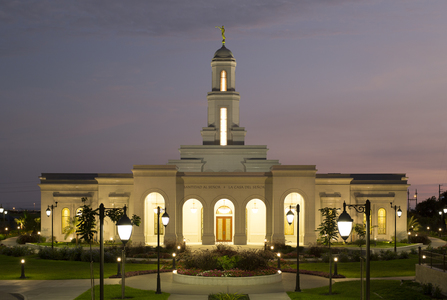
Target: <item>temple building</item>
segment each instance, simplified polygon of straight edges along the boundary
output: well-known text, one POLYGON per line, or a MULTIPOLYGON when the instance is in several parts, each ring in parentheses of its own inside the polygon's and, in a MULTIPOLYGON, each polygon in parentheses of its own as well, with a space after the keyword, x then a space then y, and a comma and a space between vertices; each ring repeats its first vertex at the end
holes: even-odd
MULTIPOLYGON (((185 241, 190 244, 212 245, 218 243, 227 243, 236 245, 261 244, 266 240, 270 242, 282 242, 296 246, 297 236, 296 217, 290 226, 285 219, 286 214, 290 209, 296 214, 296 204, 300 205, 299 244, 306 245, 316 242, 318 235, 316 230, 322 221, 320 209, 326 207, 342 208, 344 200, 347 204, 364 204, 368 198, 371 202, 372 238, 389 241, 394 234, 394 211, 389 202, 400 207, 403 213, 397 224, 398 239, 406 238, 407 198, 408 179, 405 174, 344 174, 336 173, 324 174, 318 173, 315 165, 281 165, 279 160, 267 158, 267 145, 245 145, 246 129, 240 126, 240 95, 236 89, 236 60, 232 52, 224 44, 215 52, 211 61, 212 79, 211 90, 208 94, 207 126, 201 129, 202 145, 182 145, 179 150, 180 158, 171 160, 161 165, 134 165, 130 173, 118 174, 86 173, 44 173, 40 176, 42 223, 42 236, 51 237, 51 219, 44 214, 48 206, 55 205, 53 218, 54 234, 59 242, 64 240, 63 230, 83 205, 82 198, 88 198, 86 203, 97 209, 102 202, 108 208, 128 206, 130 215, 135 214, 141 217, 141 226, 135 227, 131 238, 133 242, 154 245, 157 241, 157 221, 156 207, 166 208, 170 218, 168 226, 159 231, 165 241, 185 241)), ((118 239, 115 224, 106 217, 104 229, 105 239, 118 239)), ((348 211, 356 223, 364 223, 364 214, 348 211)))

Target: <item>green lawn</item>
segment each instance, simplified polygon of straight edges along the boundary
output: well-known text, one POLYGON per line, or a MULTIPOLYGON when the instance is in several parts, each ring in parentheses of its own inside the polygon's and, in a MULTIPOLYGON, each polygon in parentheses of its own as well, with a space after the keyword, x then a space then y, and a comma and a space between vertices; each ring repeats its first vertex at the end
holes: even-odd
MULTIPOLYGON (((400 281, 394 280, 371 280, 371 287, 370 300, 377 300, 384 299, 391 300, 395 299, 416 300, 429 300, 431 298, 422 294, 422 290, 417 283, 409 282, 405 281, 402 285, 400 281)), ((304 290, 301 292, 288 292, 289 297, 293 300, 304 299, 308 300, 333 299, 355 299, 357 300, 361 298, 360 285, 360 281, 349 281, 345 282, 333 283, 332 290, 333 295, 328 296, 329 287, 324 287, 304 290)))
MULTIPOLYGON (((90 279, 90 263, 86 262, 71 261, 49 260, 40 259, 35 256, 30 256, 25 258, 25 274, 27 279, 36 280, 47 280, 70 279, 90 279)), ((0 280, 7 280, 18 279, 21 274, 21 268, 20 257, 15 257, 0 255, 2 270, 0 273, 0 280)), ((126 263, 126 271, 152 270, 157 268, 157 264, 144 264, 126 263)), ((104 263, 104 277, 106 278, 117 273, 117 263, 104 263)), ((99 263, 94 263, 94 274, 95 278, 99 278, 99 263)))
MULTIPOLYGON (((73 248, 77 247, 76 244, 77 243, 65 242, 55 242, 53 245, 53 247, 61 248, 66 247, 73 248)), ((46 246, 50 247, 52 246, 51 242, 46 242, 42 243, 32 243, 30 244, 41 246, 46 246)), ((115 242, 117 243, 111 244, 109 243, 104 245, 104 247, 112 246, 122 246, 122 243, 120 242, 115 242)), ((84 244, 79 243, 78 246, 80 246, 88 248, 91 246, 88 244, 82 243, 84 244)), ((92 248, 99 248, 99 244, 92 244, 92 248)))
MULTIPOLYGON (((165 300, 169 298, 170 293, 155 294, 155 291, 147 290, 143 290, 131 288, 126 286, 125 289, 125 298, 131 298, 134 300, 165 300)), ((104 299, 108 300, 111 299, 122 299, 122 294, 121 285, 104 285, 104 299)), ((76 298, 74 300, 91 300, 91 288, 76 298)), ((99 299, 99 287, 98 284, 95 288, 95 299, 99 299)))
MULTIPOLYGON (((394 248, 394 243, 384 242, 383 241, 377 242, 371 241, 370 243, 370 247, 373 248, 394 248)), ((344 248, 357 248, 359 249, 360 247, 354 243, 349 243, 345 244, 341 243, 333 243, 332 242, 331 247, 344 248)), ((397 245, 397 247, 402 247, 412 245, 412 244, 398 242, 397 245)), ((362 250, 365 250, 365 244, 362 246, 362 250)))
MULTIPOLYGON (((390 277, 411 276, 415 276, 415 266, 418 262, 418 258, 417 255, 410 255, 410 259, 401 259, 385 261, 370 261, 371 274, 371 278, 380 277, 390 277)), ((338 273, 350 278, 360 278, 360 262, 351 262, 343 263, 339 262, 337 265, 338 273)), ((315 271, 329 272, 329 263, 300 263, 300 269, 315 271)), ((296 269, 296 263, 291 267, 296 269)), ((365 264, 364 262, 363 267, 365 272, 365 264)), ((332 270, 334 270, 334 263, 332 266, 332 270)))

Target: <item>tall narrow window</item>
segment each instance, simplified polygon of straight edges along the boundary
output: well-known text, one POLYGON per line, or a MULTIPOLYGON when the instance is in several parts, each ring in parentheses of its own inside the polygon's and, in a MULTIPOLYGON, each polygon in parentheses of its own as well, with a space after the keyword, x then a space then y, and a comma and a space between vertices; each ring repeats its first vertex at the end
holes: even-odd
POLYGON ((220 91, 227 91, 227 81, 226 72, 227 71, 223 70, 221 72, 221 76, 220 80, 221 78, 220 87, 220 91))
POLYGON ((61 217, 61 221, 62 233, 64 233, 64 229, 70 225, 69 223, 70 219, 70 210, 67 208, 63 208, 62 210, 61 217))
POLYGON ((227 108, 220 108, 220 145, 227 145, 227 108))
POLYGON ((380 208, 378 211, 378 234, 386 234, 386 211, 384 208, 380 208))

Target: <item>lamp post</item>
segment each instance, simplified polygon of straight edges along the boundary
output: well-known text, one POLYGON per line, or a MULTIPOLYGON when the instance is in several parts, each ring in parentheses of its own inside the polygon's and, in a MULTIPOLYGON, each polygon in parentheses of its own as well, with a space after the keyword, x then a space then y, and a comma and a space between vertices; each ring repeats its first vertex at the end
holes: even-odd
POLYGON ((3 214, 3 225, 4 227, 5 217, 5 210, 2 205, 1 203, 0 206, 0 214, 3 214))
POLYGON ((334 257, 334 275, 338 275, 338 272, 337 267, 338 257, 334 257))
MULTIPOLYGON (((161 294, 160 272, 160 224, 159 224, 161 209, 158 205, 157 208, 157 288, 155 294, 161 294)), ((162 216, 162 222, 165 227, 165 229, 169 222, 169 216, 166 211, 166 207, 164 210, 165 211, 163 215, 162 216)))
MULTIPOLYGON (((298 204, 296 205, 297 219, 297 247, 296 245, 297 253, 297 264, 296 281, 296 285, 295 292, 301 292, 300 286, 300 282, 299 263, 299 221, 300 205, 298 204)), ((287 221, 290 226, 293 222, 294 214, 290 205, 289 210, 286 215, 287 221)))
MULTIPOLYGON (((132 233, 133 225, 126 213, 127 207, 125 206, 123 207, 124 213, 120 220, 116 223, 118 234, 123 244, 122 257, 122 299, 126 298, 125 297, 125 246, 130 238, 132 233)), ((103 284, 103 269, 102 272, 102 293, 104 287, 103 284)), ((103 208, 102 215, 102 220, 104 217, 104 206, 101 204, 103 208)), ((101 228, 101 235, 103 235, 103 231, 101 228)), ((100 207, 100 217, 101 215, 101 205, 100 207)), ((102 265, 103 263, 103 256, 102 257, 102 265)), ((104 297, 104 292, 101 297, 104 297)), ((101 244, 103 247, 103 240, 101 244)), ((100 237, 103 239, 103 236, 100 237)), ((100 299, 103 300, 103 298, 100 299)), ((103 251, 102 254, 103 255, 103 251)))
POLYGON ((367 234, 366 245, 366 300, 370 300, 370 229, 371 203, 367 199, 365 205, 347 205, 344 201, 343 206, 343 211, 338 220, 338 230, 343 240, 347 239, 351 233, 352 229, 352 224, 353 220, 350 216, 346 211, 346 206, 349 208, 353 208, 359 213, 365 213, 366 217, 366 230, 367 234))
POLYGON ((173 258, 173 270, 176 270, 176 253, 175 252, 172 254, 173 258))
POLYGON ((21 259, 21 274, 20 278, 22 279, 26 278, 25 275, 25 267, 24 269, 25 260, 23 259, 21 259))
POLYGON ((57 207, 57 203, 59 202, 55 202, 56 205, 48 205, 48 208, 46 210, 46 214, 48 218, 51 214, 51 228, 52 228, 51 232, 52 250, 53 253, 54 248, 53 228, 53 222, 54 208, 57 207))
POLYGON ((121 257, 117 257, 117 276, 119 277, 123 276, 121 274, 121 257))
POLYGON ((395 205, 393 206, 392 202, 390 202, 391 208, 393 208, 395 211, 394 215, 395 223, 394 221, 395 225, 394 246, 394 252, 397 253, 397 226, 396 215, 400 218, 402 214, 402 211, 399 205, 398 211, 397 209, 397 205, 395 205))

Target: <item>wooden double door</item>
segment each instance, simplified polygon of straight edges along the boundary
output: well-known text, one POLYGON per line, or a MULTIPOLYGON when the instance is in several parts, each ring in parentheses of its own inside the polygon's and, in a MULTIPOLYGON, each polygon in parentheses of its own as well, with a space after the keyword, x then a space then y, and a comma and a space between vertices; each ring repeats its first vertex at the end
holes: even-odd
POLYGON ((231 216, 227 216, 225 217, 216 217, 216 242, 231 242, 232 240, 232 218, 231 216))

